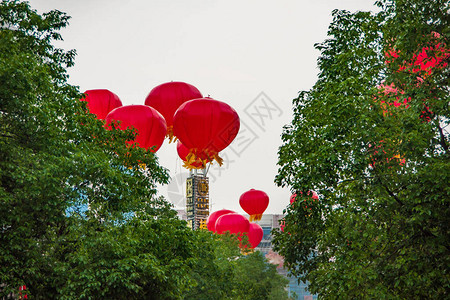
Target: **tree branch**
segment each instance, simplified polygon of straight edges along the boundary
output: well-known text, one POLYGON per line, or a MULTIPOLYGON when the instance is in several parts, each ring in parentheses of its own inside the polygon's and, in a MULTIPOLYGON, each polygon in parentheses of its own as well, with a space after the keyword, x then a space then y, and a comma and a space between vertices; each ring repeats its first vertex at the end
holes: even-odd
POLYGON ((390 196, 394 198, 399 204, 403 206, 404 204, 388 187, 380 180, 381 185, 383 186, 390 196))
POLYGON ((1 133, 3 134, 0 134, 0 136, 8 138, 12 138, 15 136, 5 134, 1 133))
POLYGON ((441 145, 444 149, 447 154, 448 152, 448 146, 446 142, 445 135, 444 136, 443 130, 439 124, 438 123, 438 128, 440 136, 440 143, 441 145))

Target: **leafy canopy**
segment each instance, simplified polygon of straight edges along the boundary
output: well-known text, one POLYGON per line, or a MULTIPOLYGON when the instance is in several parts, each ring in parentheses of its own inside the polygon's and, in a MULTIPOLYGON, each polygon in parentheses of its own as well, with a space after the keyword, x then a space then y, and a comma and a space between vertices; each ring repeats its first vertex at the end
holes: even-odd
POLYGON ((276 231, 274 240, 275 248, 284 256, 287 267, 302 280, 309 280, 311 291, 325 298, 387 298, 392 299, 431 298, 446 298, 450 285, 448 270, 449 260, 450 189, 448 184, 450 171, 449 150, 449 30, 449 1, 403 0, 385 0, 377 2, 379 13, 333 11, 333 21, 329 28, 327 40, 315 46, 321 53, 318 63, 320 71, 318 80, 311 90, 301 92, 293 102, 294 117, 291 123, 285 126, 282 138, 283 144, 279 149, 279 170, 275 182, 281 186, 288 186, 294 192, 304 192, 286 211, 284 232, 276 231), (308 190, 315 190, 322 196, 315 202, 305 195, 308 190))

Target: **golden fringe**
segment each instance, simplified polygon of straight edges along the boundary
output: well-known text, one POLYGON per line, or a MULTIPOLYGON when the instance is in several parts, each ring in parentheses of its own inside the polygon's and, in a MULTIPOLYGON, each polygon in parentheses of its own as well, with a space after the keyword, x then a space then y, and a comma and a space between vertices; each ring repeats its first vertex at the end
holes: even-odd
POLYGON ((183 167, 190 170, 195 169, 204 169, 208 163, 211 163, 215 160, 221 167, 223 164, 223 159, 217 154, 219 153, 214 153, 206 154, 207 158, 206 159, 202 159, 198 157, 195 153, 196 149, 192 149, 188 155, 187 154, 186 159, 184 162, 183 167), (198 166, 194 166, 194 164, 201 164, 198 166))
POLYGON ((168 126, 167 129, 166 137, 168 137, 169 141, 169 143, 176 142, 178 140, 176 136, 174 136, 173 131, 173 126, 171 125, 172 126, 168 126))
POLYGON ((261 220, 262 216, 262 214, 252 214, 254 215, 250 215, 249 221, 251 222, 256 221, 257 221, 261 220))
POLYGON ((186 161, 184 161, 183 167, 190 170, 195 169, 203 169, 205 168, 207 163, 208 163, 208 159, 203 160, 197 157, 194 153, 194 151, 197 149, 192 149, 188 155, 186 157, 186 161), (195 166, 194 164, 198 164, 199 162, 200 164, 199 166, 195 166))
POLYGON ((245 256, 251 254, 255 252, 254 248, 248 248, 242 247, 241 250, 241 254, 245 256))
POLYGON ((223 164, 223 159, 217 154, 219 153, 215 153, 214 156, 214 160, 216 160, 219 164, 221 167, 223 164))

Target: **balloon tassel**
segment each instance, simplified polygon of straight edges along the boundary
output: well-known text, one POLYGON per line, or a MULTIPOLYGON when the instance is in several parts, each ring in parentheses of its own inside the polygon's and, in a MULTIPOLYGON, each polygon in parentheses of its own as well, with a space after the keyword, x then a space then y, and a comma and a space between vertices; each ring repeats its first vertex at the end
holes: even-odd
POLYGON ((186 157, 186 162, 189 166, 190 165, 195 161, 195 154, 192 152, 190 152, 186 157))
POLYGON ((251 222, 253 221, 257 221, 261 220, 262 216, 262 214, 252 214, 254 215, 250 215, 249 221, 251 222))
POLYGON ((245 256, 246 256, 255 252, 256 251, 252 248, 248 249, 249 248, 242 247, 241 250, 241 254, 245 256))
POLYGON ((217 152, 215 155, 214 153, 214 160, 216 160, 219 164, 221 167, 223 164, 223 160, 218 154, 217 152))
POLYGON ((170 138, 169 139, 169 143, 176 142, 178 140, 176 136, 173 133, 173 126, 171 125, 172 126, 168 126, 167 129, 166 137, 170 138))
POLYGON ((195 169, 201 169, 205 168, 207 160, 203 160, 200 158, 194 153, 195 149, 192 149, 188 155, 187 154, 186 159, 184 162, 183 167, 184 167, 190 170, 195 169), (200 165, 198 166, 194 165, 197 164, 200 163, 200 165))

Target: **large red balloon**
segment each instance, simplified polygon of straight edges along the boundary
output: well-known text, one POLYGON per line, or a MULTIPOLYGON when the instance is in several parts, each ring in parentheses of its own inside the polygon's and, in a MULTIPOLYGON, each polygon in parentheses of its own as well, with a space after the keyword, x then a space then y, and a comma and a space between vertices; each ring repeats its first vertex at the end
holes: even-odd
POLYGON ((145 105, 130 105, 128 106, 123 106, 115 109, 108 114, 106 118, 106 124, 109 124, 113 121, 120 121, 119 129, 124 130, 133 127, 137 130, 137 135, 134 141, 130 141, 130 144, 137 145, 140 147, 147 149, 154 147, 154 149, 150 149, 151 152, 156 152, 161 146, 165 137, 167 128, 163 116, 153 108, 145 105))
POLYGON ((258 246, 262 239, 264 234, 263 231, 262 227, 259 224, 255 223, 250 223, 249 228, 248 236, 249 242, 252 248, 256 248, 258 246))
POLYGON ((158 110, 162 114, 166 121, 168 129, 167 134, 171 141, 173 136, 173 116, 180 105, 189 100, 203 97, 199 90, 194 86, 184 82, 168 82, 157 86, 151 90, 145 100, 145 105, 148 105, 158 110))
POLYGON ((187 168, 188 169, 201 169, 205 168, 207 163, 211 161, 204 154, 203 157, 194 157, 188 154, 190 154, 190 150, 186 147, 179 141, 177 141, 177 152, 179 156, 183 161, 184 163, 183 167, 187 168), (189 158, 191 160, 188 160, 188 156, 189 158))
MULTIPOLYGON (((319 199, 318 194, 314 191, 309 191, 308 190, 307 195, 311 195, 311 197, 313 200, 317 200, 319 199)), ((290 196, 290 204, 294 203, 296 200, 296 198, 297 194, 295 193, 290 196)), ((302 194, 302 192, 299 193, 302 194)))
POLYGON ((89 110, 89 112, 96 115, 98 119, 104 120, 109 112, 118 107, 122 107, 122 103, 117 95, 106 89, 96 89, 92 90, 88 90, 83 93, 87 96, 79 100, 83 101, 87 101, 87 107, 89 110))
POLYGON ((231 213, 235 213, 235 212, 230 210, 224 209, 220 210, 219 210, 209 215, 206 222, 207 224, 207 229, 215 233, 216 231, 216 222, 219 217, 223 215, 231 213))
POLYGON ((225 214, 219 217, 216 222, 215 227, 217 234, 223 234, 229 232, 232 234, 238 234, 238 238, 241 242, 243 233, 248 233, 250 224, 249 220, 245 217, 237 213, 228 213, 230 214, 225 214))
POLYGON ((269 199, 268 195, 264 192, 259 190, 251 189, 240 196, 239 202, 243 210, 250 215, 250 221, 256 220, 256 221, 261 219, 263 213, 267 208, 269 203, 269 199))
POLYGON ((239 130, 240 124, 239 117, 235 110, 226 103, 209 98, 201 98, 188 101, 181 105, 176 112, 173 119, 173 127, 174 135, 180 140, 182 144, 188 148, 190 152, 188 159, 190 161, 190 156, 199 157, 207 157, 212 161, 214 158, 221 166, 222 160, 217 154, 227 147, 235 138, 239 130))

